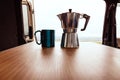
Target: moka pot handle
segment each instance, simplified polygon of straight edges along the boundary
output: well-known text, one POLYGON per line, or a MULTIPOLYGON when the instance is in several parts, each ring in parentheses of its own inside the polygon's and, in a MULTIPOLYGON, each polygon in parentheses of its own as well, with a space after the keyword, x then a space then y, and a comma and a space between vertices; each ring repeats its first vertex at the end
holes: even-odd
POLYGON ((83 14, 83 18, 87 19, 86 20, 85 23, 84 28, 81 29, 81 31, 84 31, 86 28, 90 18, 90 16, 86 14, 83 14))

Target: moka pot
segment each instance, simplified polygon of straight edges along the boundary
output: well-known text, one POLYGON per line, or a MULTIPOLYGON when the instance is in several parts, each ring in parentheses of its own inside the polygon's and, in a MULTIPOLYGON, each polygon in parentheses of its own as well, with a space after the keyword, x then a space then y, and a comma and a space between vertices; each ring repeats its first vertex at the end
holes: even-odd
POLYGON ((61 47, 64 48, 78 48, 79 46, 79 41, 77 31, 79 20, 80 19, 85 18, 86 21, 85 22, 84 28, 80 30, 83 31, 85 30, 89 20, 90 16, 86 14, 82 14, 74 12, 72 12, 72 9, 69 9, 69 12, 64 13, 56 15, 59 17, 59 18, 61 22, 61 25, 63 29, 62 37, 61 42, 61 47))

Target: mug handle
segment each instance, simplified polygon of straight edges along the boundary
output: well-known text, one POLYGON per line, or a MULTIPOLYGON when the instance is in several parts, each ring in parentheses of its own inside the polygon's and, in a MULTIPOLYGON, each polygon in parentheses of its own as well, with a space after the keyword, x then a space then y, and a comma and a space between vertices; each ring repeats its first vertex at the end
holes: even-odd
POLYGON ((37 31, 36 30, 34 34, 35 36, 35 42, 39 45, 41 44, 41 40, 40 42, 38 42, 36 34, 37 34, 39 31, 41 36, 41 32, 42 31, 38 30, 37 31))

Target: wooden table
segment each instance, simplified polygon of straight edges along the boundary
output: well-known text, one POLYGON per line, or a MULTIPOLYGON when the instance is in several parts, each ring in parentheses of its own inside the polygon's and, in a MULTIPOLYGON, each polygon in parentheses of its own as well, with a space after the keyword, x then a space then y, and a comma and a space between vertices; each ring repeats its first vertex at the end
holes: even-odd
POLYGON ((41 46, 36 44, 35 42, 32 42, 21 46, 10 49, 0 52, 0 80, 120 80, 120 49, 117 49, 110 47, 94 43, 84 42, 80 42, 80 47, 77 49, 68 49, 60 48, 60 44, 58 43, 55 44, 57 45, 53 48, 41 48, 41 46))

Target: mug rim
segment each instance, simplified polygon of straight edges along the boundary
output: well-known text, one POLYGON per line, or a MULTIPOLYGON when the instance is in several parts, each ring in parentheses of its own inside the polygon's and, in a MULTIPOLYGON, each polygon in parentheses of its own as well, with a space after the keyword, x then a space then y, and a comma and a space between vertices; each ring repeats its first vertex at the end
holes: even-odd
POLYGON ((41 31, 56 31, 53 29, 41 29, 41 31))

